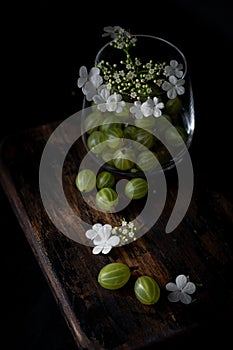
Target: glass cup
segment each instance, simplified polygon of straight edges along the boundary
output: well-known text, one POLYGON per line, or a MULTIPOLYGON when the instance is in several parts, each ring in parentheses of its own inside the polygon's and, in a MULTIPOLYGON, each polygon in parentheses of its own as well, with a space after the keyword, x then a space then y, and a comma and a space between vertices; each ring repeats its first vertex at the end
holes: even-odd
MULTIPOLYGON (((184 155, 188 150, 191 144, 193 137, 195 125, 195 119, 194 102, 191 81, 188 72, 187 62, 185 56, 180 49, 170 42, 159 37, 148 35, 134 35, 137 39, 136 46, 130 48, 131 56, 138 57, 141 61, 146 62, 153 60, 153 62, 165 62, 168 64, 173 59, 183 66, 182 70, 183 74, 180 78, 185 80, 185 93, 176 97, 166 102, 162 116, 149 118, 144 117, 143 120, 133 118, 129 111, 130 107, 134 103, 129 99, 126 104, 127 106, 128 119, 124 114, 113 112, 117 119, 122 116, 121 125, 125 131, 129 125, 140 129, 140 131, 152 133, 155 140, 155 144, 149 148, 150 153, 146 154, 147 142, 143 143, 141 147, 137 145, 139 138, 133 139, 125 133, 123 137, 119 136, 122 141, 118 147, 134 150, 135 154, 134 159, 129 159, 134 163, 132 167, 116 167, 114 160, 116 156, 117 148, 112 147, 113 152, 109 152, 109 158, 107 158, 107 148, 103 147, 103 154, 91 152, 95 161, 99 162, 104 169, 127 178, 138 177, 144 177, 146 172, 153 174, 166 171, 175 167, 176 163, 181 161, 184 155), (153 163, 150 152, 158 161, 153 163), (152 126, 148 121, 152 121, 152 126)), ((108 42, 99 50, 95 58, 95 65, 98 65, 102 60, 113 64, 125 59, 125 53, 121 50, 116 49, 111 46, 111 42, 108 42)), ((90 132, 88 134, 83 128, 83 141, 87 151, 89 153, 88 139, 90 132)), ((84 109, 91 105, 84 97, 83 108, 84 109)), ((84 126, 87 113, 84 113, 82 122, 84 126)), ((92 113, 99 113, 95 105, 93 109, 92 113)))

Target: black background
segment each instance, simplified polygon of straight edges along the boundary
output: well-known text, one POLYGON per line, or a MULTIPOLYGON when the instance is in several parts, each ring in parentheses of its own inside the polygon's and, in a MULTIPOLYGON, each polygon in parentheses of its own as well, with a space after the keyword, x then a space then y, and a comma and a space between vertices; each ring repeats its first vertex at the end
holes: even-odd
MULTIPOLYGON (((83 95, 76 85, 80 66, 85 65, 91 69, 97 51, 106 41, 102 36, 104 26, 119 25, 135 34, 149 34, 162 37, 174 43, 183 51, 187 59, 194 92, 196 120, 194 138, 190 150, 196 175, 200 173, 207 179, 210 186, 232 196, 232 149, 233 87, 232 64, 233 32, 231 2, 224 0, 218 2, 197 0, 193 1, 178 0, 166 1, 148 2, 110 2, 98 1, 93 3, 85 1, 55 3, 44 1, 15 4, 11 3, 6 7, 2 7, 1 52, 1 73, 2 97, 0 131, 1 138, 11 132, 66 118, 81 109, 83 95)), ((55 350, 62 349, 71 350, 76 349, 73 340, 41 271, 12 211, 3 190, 0 187, 0 196, 2 247, 1 261, 2 273, 2 318, 4 325, 3 332, 6 348, 55 350)), ((227 340, 227 331, 223 331, 218 335, 210 330, 199 344, 211 342, 211 337, 220 343, 227 340)))

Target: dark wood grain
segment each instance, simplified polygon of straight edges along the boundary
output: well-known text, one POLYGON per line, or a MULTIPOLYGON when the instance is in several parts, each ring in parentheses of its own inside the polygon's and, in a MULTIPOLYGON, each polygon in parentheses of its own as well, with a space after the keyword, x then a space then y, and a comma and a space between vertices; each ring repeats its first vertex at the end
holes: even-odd
MULTIPOLYGON (((131 244, 118 248, 113 248, 107 256, 102 255, 94 256, 91 251, 91 247, 82 245, 67 237, 57 230, 46 213, 40 196, 38 172, 42 152, 49 137, 59 123, 57 122, 14 134, 5 139, 1 148, 1 170, 0 175, 1 183, 35 255, 45 275, 77 344, 79 349, 101 349, 116 350, 152 348, 168 339, 173 339, 203 325, 218 321, 232 320, 231 312, 233 303, 232 272, 232 251, 233 209, 231 199, 221 193, 209 188, 205 179, 200 181, 196 177, 192 201, 186 215, 174 232, 166 234, 164 230, 176 198, 177 189, 176 172, 171 173, 167 178, 168 190, 166 205, 160 218, 148 233, 131 244), (121 290, 109 291, 102 288, 97 281, 98 272, 106 263, 119 261, 128 264, 132 273, 130 280, 121 290), (188 305, 177 303, 170 303, 167 299, 166 283, 174 280, 178 274, 186 274, 197 286, 195 301, 188 305), (155 277, 161 289, 161 296, 159 302, 152 306, 142 305, 134 296, 133 287, 136 277, 143 274, 155 277)), ((76 214, 88 222, 119 223, 118 214, 104 213, 89 208, 74 185, 74 181, 84 150, 80 141, 72 147, 64 164, 63 184, 65 193, 70 205, 76 214)), ((131 205, 124 214, 130 219, 139 211, 143 203, 138 202, 131 205)))

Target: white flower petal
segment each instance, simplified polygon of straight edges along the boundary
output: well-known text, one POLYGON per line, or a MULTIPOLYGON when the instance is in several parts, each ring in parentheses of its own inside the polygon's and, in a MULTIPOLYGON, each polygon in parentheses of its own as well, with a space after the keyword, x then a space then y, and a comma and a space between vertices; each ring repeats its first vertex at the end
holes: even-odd
POLYGON ((125 105, 125 102, 123 101, 119 101, 121 102, 118 102, 116 110, 117 113, 121 113, 125 105))
POLYGON ((138 111, 137 113, 136 111, 135 118, 138 119, 143 119, 143 115, 142 112, 138 111))
POLYGON ((181 78, 183 75, 183 71, 179 70, 176 70, 175 74, 177 78, 181 78))
POLYGON ((155 97, 153 99, 154 104, 157 105, 158 103, 158 99, 159 98, 155 97))
POLYGON ((152 115, 153 113, 153 109, 145 106, 146 107, 142 107, 142 110, 143 116, 148 117, 152 115))
POLYGON ((164 83, 163 81, 162 88, 164 91, 167 91, 172 87, 170 83, 166 81, 164 83))
POLYGON ((158 104, 157 102, 156 108, 163 109, 164 107, 164 103, 163 102, 159 102, 158 104))
POLYGON ((172 282, 170 282, 166 284, 166 289, 169 291, 173 292, 174 291, 178 291, 178 288, 176 284, 172 282))
POLYGON ((183 292, 181 292, 180 297, 180 301, 185 304, 190 304, 192 300, 191 296, 183 292))
POLYGON ((156 117, 158 117, 162 115, 162 113, 160 109, 156 108, 155 108, 153 112, 153 115, 156 117))
POLYGON ((98 223, 97 223, 93 225, 92 228, 94 230, 98 232, 101 228, 102 226, 102 224, 98 223))
POLYGON ((110 38, 114 38, 116 37, 118 32, 123 31, 123 29, 119 26, 113 26, 115 27, 110 26, 106 26, 105 28, 104 26, 104 31, 107 32, 102 34, 103 37, 106 36, 110 35, 112 37, 110 38))
POLYGON ((172 88, 167 91, 167 95, 169 99, 174 99, 177 95, 176 89, 174 88, 172 88))
POLYGON ((111 245, 107 245, 103 248, 102 253, 104 254, 108 254, 112 248, 112 246, 111 245))
POLYGON ((114 102, 114 104, 117 100, 117 96, 116 95, 118 94, 115 93, 111 95, 110 95, 107 100, 107 104, 108 102, 109 104, 114 102))
POLYGON ((104 235, 106 238, 109 238, 111 234, 112 226, 109 224, 105 224, 102 228, 104 235))
POLYGON ((114 102, 108 102, 107 104, 106 102, 106 107, 107 111, 111 112, 115 111, 117 104, 114 102))
POLYGON ((87 79, 86 77, 80 77, 79 79, 78 77, 77 85, 79 88, 84 87, 82 86, 86 83, 87 79))
POLYGON ((176 280, 176 284, 178 288, 178 289, 182 290, 185 286, 187 283, 187 277, 184 275, 182 274, 177 276, 175 282, 176 280))
POLYGON ((176 68, 178 66, 178 62, 176 60, 172 60, 170 61, 170 65, 172 68, 176 68))
POLYGON ((168 300, 171 302, 177 302, 179 301, 181 296, 181 292, 179 291, 173 291, 175 292, 171 292, 168 296, 168 300))
POLYGON ((169 81, 172 85, 176 85, 177 81, 177 78, 173 75, 169 77, 169 81))
POLYGON ((81 66, 79 70, 79 74, 81 78, 82 77, 83 79, 83 77, 87 78, 88 74, 87 72, 87 68, 85 66, 81 66))
POLYGON ((98 107, 98 111, 99 110, 102 112, 106 112, 107 109, 106 104, 107 103, 100 103, 102 104, 98 104, 97 109, 98 107))
POLYGON ((96 89, 102 84, 103 80, 103 79, 100 75, 96 74, 98 75, 94 75, 89 79, 90 81, 96 89))
POLYGON ((137 109, 140 109, 141 107, 141 102, 140 101, 136 101, 135 100, 134 105, 137 109))
POLYGON ((94 95, 93 98, 93 102, 94 100, 95 104, 100 105, 98 104, 103 104, 105 102, 101 96, 99 95, 94 95))
POLYGON ((89 78, 90 78, 96 75, 99 75, 100 71, 100 69, 96 67, 92 67, 89 74, 89 78))
POLYGON ((176 69, 178 70, 182 70, 183 68, 183 63, 182 65, 181 63, 177 65, 176 69))
POLYGON ((88 101, 91 101, 94 95, 95 96, 96 94, 96 89, 94 85, 89 81, 88 80, 84 86, 83 86, 82 90, 88 101))
POLYGON ((104 247, 100 245, 99 245, 95 247, 94 247, 92 251, 93 255, 94 253, 95 255, 100 253, 104 247))
POLYGON ((184 79, 180 79, 178 80, 177 81, 176 86, 179 87, 177 86, 181 86, 185 84, 185 80, 184 79))
POLYGON ((110 91, 107 89, 106 85, 101 85, 98 89, 98 94, 100 95, 104 102, 106 102, 108 99, 110 95, 110 91))
POLYGON ((165 66, 165 67, 164 71, 166 76, 169 76, 173 74, 173 69, 169 66, 165 66))
POLYGON ((131 108, 130 106, 130 111, 132 114, 136 114, 138 112, 138 108, 136 106, 132 106, 131 108))
POLYGON ((183 86, 177 86, 176 89, 177 94, 180 95, 184 94, 185 90, 183 86))
POLYGON ((193 294, 196 290, 196 287, 194 283, 190 282, 188 282, 185 287, 184 287, 182 291, 189 294, 193 294))
POLYGON ((111 26, 106 26, 102 29, 108 33, 111 33, 113 31, 113 27, 111 26))
POLYGON ((112 246, 117 246, 120 242, 120 238, 118 236, 114 235, 112 236, 108 239, 107 244, 111 245, 112 246))
POLYGON ((78 87, 81 88, 86 82, 88 78, 87 68, 85 66, 81 66, 79 70, 79 74, 80 76, 77 83, 78 87))
POLYGON ((87 230, 85 234, 87 238, 91 239, 92 241, 97 235, 97 231, 95 230, 89 229, 91 230, 87 230))

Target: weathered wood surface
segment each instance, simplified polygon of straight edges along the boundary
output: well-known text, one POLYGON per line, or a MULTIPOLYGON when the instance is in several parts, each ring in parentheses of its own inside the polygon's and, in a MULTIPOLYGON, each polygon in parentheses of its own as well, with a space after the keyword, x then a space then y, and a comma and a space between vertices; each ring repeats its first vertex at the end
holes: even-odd
MULTIPOLYGON (((41 155, 47 140, 57 124, 53 123, 11 135, 2 143, 0 177, 2 186, 7 194, 15 213, 44 273, 77 343, 79 349, 103 349, 114 350, 152 348, 168 339, 173 339, 203 325, 218 321, 222 322, 232 320, 231 312, 233 303, 232 270, 232 252, 233 210, 231 200, 221 193, 208 188, 208 184, 203 177, 200 182, 196 177, 192 201, 185 217, 175 231, 170 234, 165 234, 164 229, 176 197, 176 189, 175 172, 168 176, 168 198, 162 215, 150 231, 135 242, 119 248, 113 248, 107 256, 102 255, 94 256, 91 252, 91 247, 82 245, 70 239, 57 230, 46 214, 40 197, 38 172, 41 155), (97 281, 98 272, 106 263, 120 261, 129 265, 132 271, 131 279, 121 290, 109 291, 102 288, 97 281), (195 301, 188 305, 177 303, 170 303, 167 299, 166 283, 173 280, 180 273, 189 275, 191 281, 202 286, 198 286, 194 296, 195 301), (136 277, 143 274, 150 275, 156 279, 161 289, 161 296, 159 302, 152 306, 146 306, 137 301, 134 295, 133 286, 136 277)), ((106 223, 117 222, 117 215, 93 212, 84 201, 74 185, 74 181, 83 152, 81 143, 71 148, 64 164, 64 190, 67 198, 75 213, 91 223, 99 222, 106 223)), ((138 204, 134 204, 127 214, 136 213, 138 204)))

